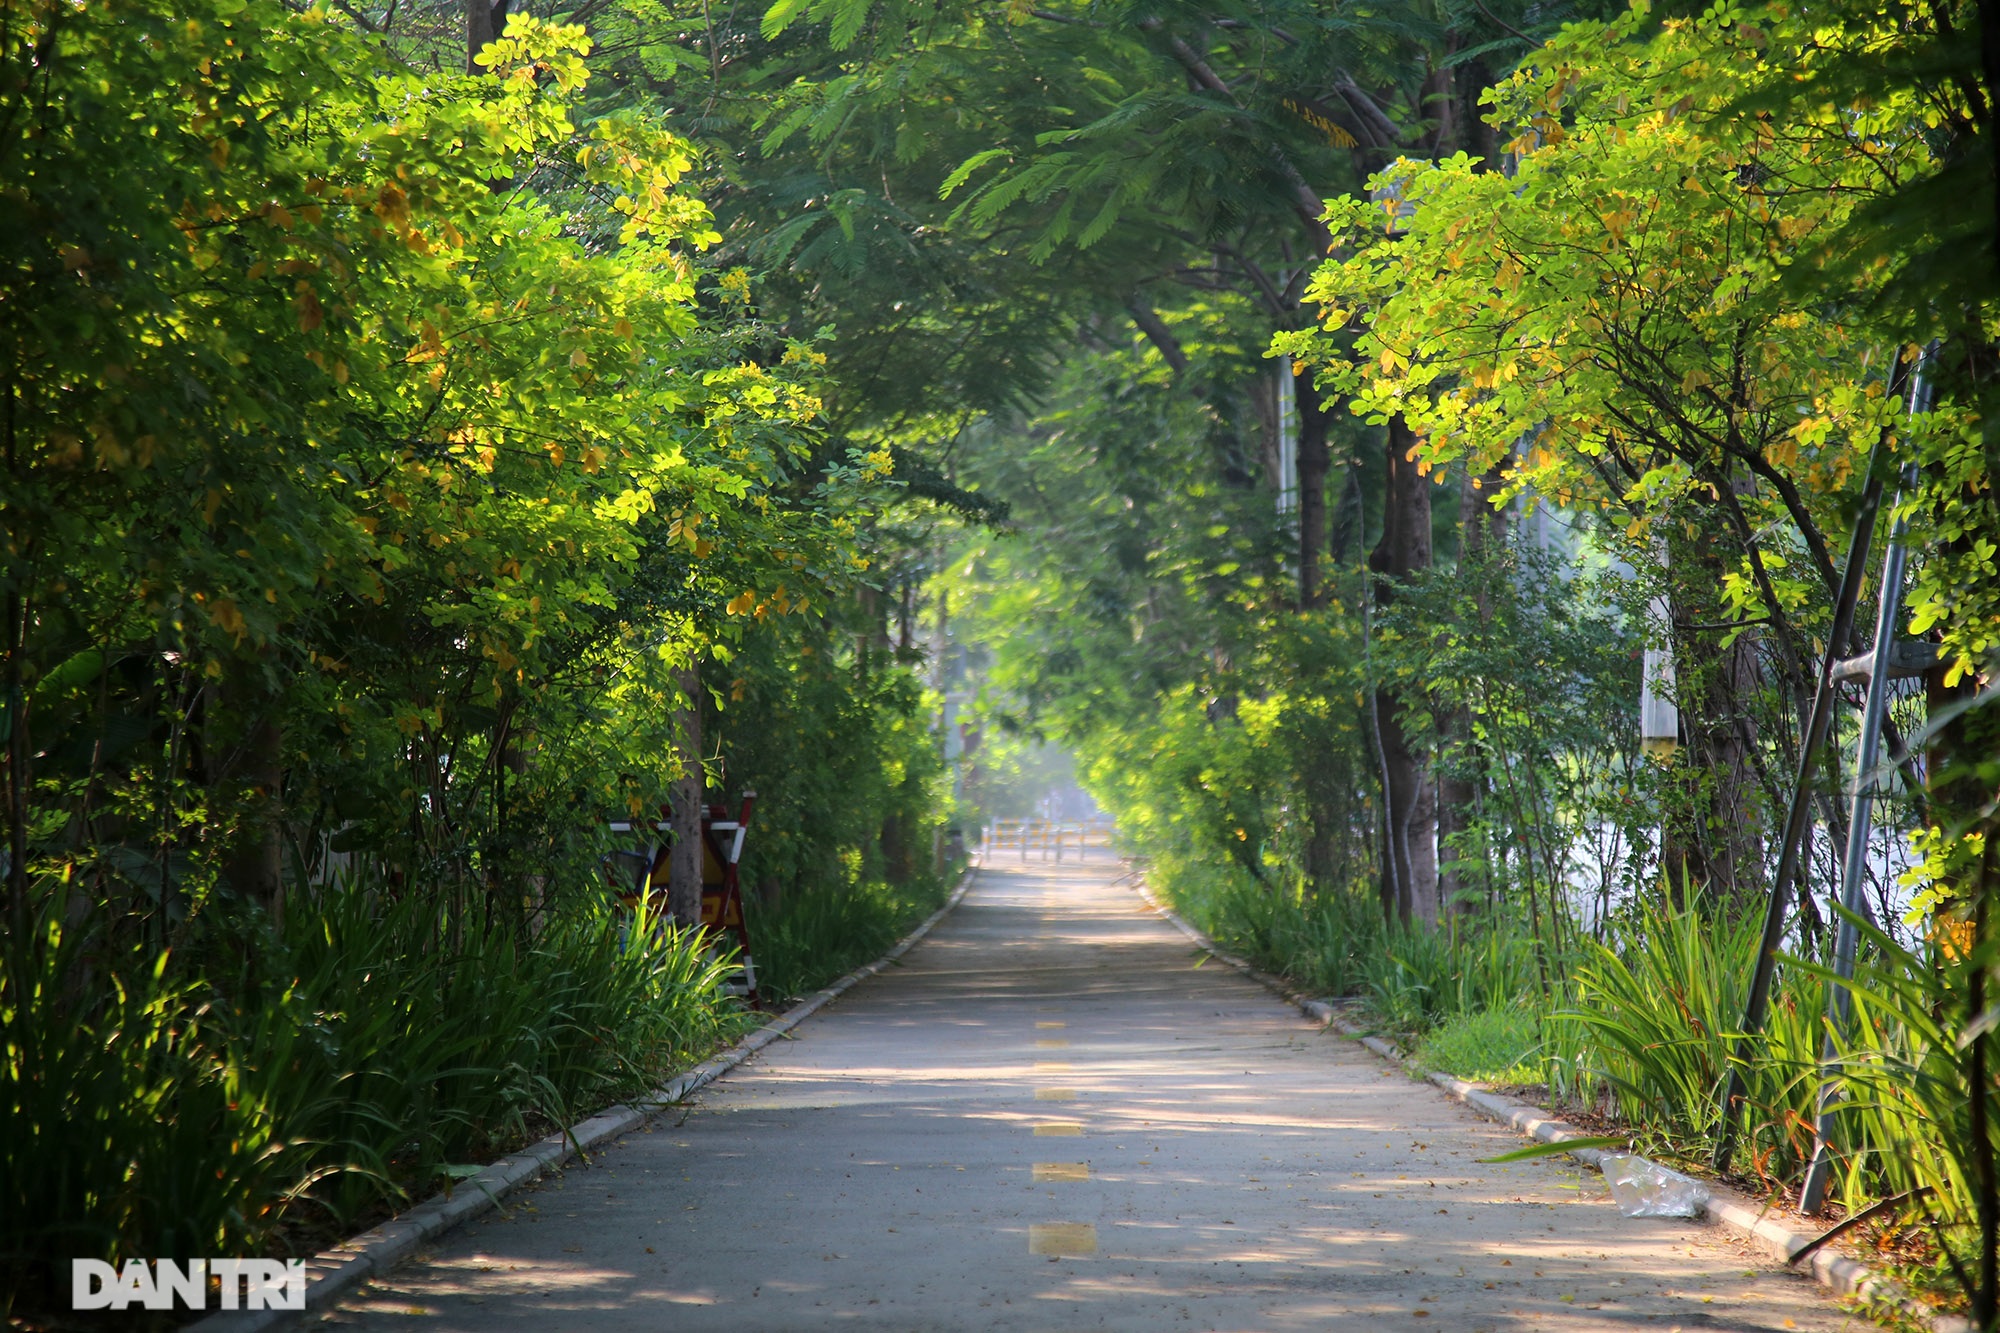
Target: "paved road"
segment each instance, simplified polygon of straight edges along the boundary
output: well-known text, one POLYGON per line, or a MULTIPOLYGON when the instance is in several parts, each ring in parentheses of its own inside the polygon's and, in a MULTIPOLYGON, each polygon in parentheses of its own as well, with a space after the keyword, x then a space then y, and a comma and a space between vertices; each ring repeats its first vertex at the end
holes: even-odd
POLYGON ((1180 1329, 1729 1330, 1834 1329, 1852 1323, 1805 1279, 1700 1224, 1623 1219, 1609 1203, 1600 1178, 1557 1159, 1488 1167, 1474 1161, 1519 1146, 1517 1138, 1307 1021, 1239 974, 1210 962, 1103 866, 996 868, 900 967, 866 983, 709 1090, 682 1120, 669 1116, 461 1232, 327 1317, 337 1325, 376 1330, 935 1330, 1180 1329))

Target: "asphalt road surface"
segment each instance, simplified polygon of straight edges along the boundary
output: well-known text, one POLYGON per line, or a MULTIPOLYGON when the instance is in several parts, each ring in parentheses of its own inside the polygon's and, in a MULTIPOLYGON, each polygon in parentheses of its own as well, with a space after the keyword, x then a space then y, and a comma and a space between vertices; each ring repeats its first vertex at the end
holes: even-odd
POLYGON ((664 1115, 581 1166, 523 1192, 323 1317, 337 1326, 376 1330, 1077 1330, 1743 1330, 1833 1329, 1858 1324, 1805 1279, 1720 1230, 1690 1222, 1624 1219, 1598 1176, 1560 1158, 1480 1166, 1522 1140, 1311 1022, 1237 972, 1205 959, 1102 861, 1092 864, 1004 866, 982 871, 970 895, 916 950, 708 1089, 684 1115, 664 1115))

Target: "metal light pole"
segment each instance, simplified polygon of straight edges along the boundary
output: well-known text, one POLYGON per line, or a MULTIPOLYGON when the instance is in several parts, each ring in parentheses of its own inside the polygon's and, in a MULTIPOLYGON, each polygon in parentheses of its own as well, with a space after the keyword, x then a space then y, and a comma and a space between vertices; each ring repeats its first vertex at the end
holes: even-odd
MULTIPOLYGON (((1732 1158, 1737 1125, 1737 1104, 1744 1093, 1743 1072, 1767 1017, 1770 989, 1785 931, 1811 813, 1812 777, 1828 732, 1835 700, 1834 669, 1848 649, 1867 554, 1871 544, 1883 486, 1877 463, 1882 445, 1878 438, 1851 536, 1831 625, 1802 742, 1775 875, 1742 1024, 1724 1084, 1713 1164, 1718 1172, 1727 1172, 1732 1158)), ((1891 396, 1899 396, 1906 382, 1900 358, 1890 384, 1891 396)))
MULTIPOLYGON (((1849 1021, 1852 1005, 1850 986, 1858 944, 1857 919, 1862 911, 1867 849, 1889 683, 1892 676, 1907 554, 1904 544, 1907 524, 1900 515, 1894 522, 1885 553, 1879 595, 1878 618, 1870 661, 1869 684, 1855 764, 1851 808, 1842 868, 1842 915, 1836 939, 1835 962, 1836 981, 1829 988, 1814 1153, 1799 1195, 1799 1209, 1808 1215, 1818 1212, 1824 1201, 1832 1163, 1829 1145, 1838 1093, 1833 1068, 1837 1055, 1837 1037, 1849 1021)), ((1931 352, 1927 348, 1914 375, 1910 404, 1912 415, 1928 409, 1928 362, 1931 352)), ((1918 483, 1917 464, 1909 461, 1900 472, 1897 502, 1918 483)))

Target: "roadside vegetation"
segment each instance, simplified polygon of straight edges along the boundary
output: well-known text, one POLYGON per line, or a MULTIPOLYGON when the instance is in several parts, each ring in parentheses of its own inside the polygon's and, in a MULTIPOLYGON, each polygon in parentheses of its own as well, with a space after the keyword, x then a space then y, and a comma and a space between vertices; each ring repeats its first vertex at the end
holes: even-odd
POLYGON ((309 1252, 705 1055, 749 1021, 686 924, 694 885, 679 867, 646 921, 619 907, 600 857, 619 843, 606 823, 759 791, 743 869, 774 995, 803 991, 869 955, 941 896, 947 801, 920 654, 888 644, 870 563, 900 547, 891 523, 904 502, 889 463, 827 425, 820 351, 755 314, 750 272, 715 260, 716 218, 689 177, 697 150, 656 112, 594 104, 583 30, 522 17, 478 43, 466 74, 328 10, 240 0, 176 7, 118 0, 103 6, 6 5, 0 131, 4 429, 4 950, 0 986, 0 1308, 30 1321, 66 1307, 70 1258, 309 1252))
POLYGON ((1354 158, 1349 191, 1309 218, 1288 209, 1283 162, 1317 160, 1302 139, 1263 139, 1269 195, 1120 195, 1104 172, 1165 137, 1115 113, 967 167, 984 189, 965 209, 1012 216, 1051 249, 1113 246, 1127 219, 1206 238, 1135 297, 1130 331, 1069 362, 1044 401, 967 444, 965 473, 1010 501, 1034 543, 976 534, 961 547, 954 585, 989 650, 988 716, 1062 740, 1156 888, 1211 934, 1315 994, 1351 997, 1430 1068, 1538 1089, 1571 1111, 1624 1125, 1643 1148, 1707 1171, 1722 1139, 1725 1078, 1741 1078, 1729 1172, 1753 1190, 1790 1203, 1814 1153, 1824 1044, 1832 1046, 1831 1199, 1835 1217, 1891 1200, 1877 1235, 1936 1299, 1994 1322, 2000 1206, 1994 1158, 1990 902, 2000 757, 1992 361, 1994 273, 1990 102, 1965 35, 1993 16, 1955 7, 1894 20, 1866 8, 1640 7, 1591 15, 1437 11, 1434 26, 1380 31, 1375 78, 1355 86, 1285 65, 1336 45, 1307 15, 1212 30, 1189 79, 1267 122, 1298 106, 1354 158), (1886 539, 1902 522, 1911 563, 1893 628, 1923 659, 1893 684, 1856 918, 1838 907, 1864 679, 1836 683, 1830 745, 1804 777, 1810 804, 1766 1022, 1738 1048, 1821 662, 1869 651, 1886 539), (1863 574, 1851 628, 1833 623, 1849 561, 1863 574), (1882 489, 1880 522, 1847 554, 1871 479, 1882 489), (1112 230, 1083 221, 1082 181, 1101 181, 1112 230), (1834 972, 1843 922, 1861 937, 1853 980, 1834 972), (1852 1018, 1827 1019, 1829 991, 1848 996, 1852 1018))
POLYGON ((1992 839, 2000 813, 2000 504, 1994 493, 1997 71, 1978 62, 1992 5, 1528 3, 917 6, 898 0, 787 0, 737 11, 680 0, 549 3, 0 0, 0 786, 1 1306, 27 1320, 57 1309, 69 1257, 302 1252, 713 1049, 748 1021, 693 936, 699 860, 673 857, 652 927, 614 901, 608 820, 669 818, 691 848, 697 806, 758 792, 742 872, 763 987, 776 999, 823 986, 943 901, 961 840, 1073 768, 1160 889, 1209 931, 1318 993, 1356 997, 1434 1068, 1533 1085, 1691 1163, 1716 1149, 1725 1076, 1742 1078, 1734 1172, 1776 1196, 1794 1189, 1813 1144, 1821 1044, 1835 1045, 1834 1209, 1898 1198, 1887 1233, 1943 1299, 2000 1325, 1992 839), (1737 1043, 1821 663, 1867 652, 1886 540, 1902 524, 1910 557, 1897 634, 1920 645, 1893 689, 1853 981, 1831 975, 1861 683, 1838 683, 1766 1025, 1737 1043), (1835 613, 1848 566, 1864 572, 1851 626, 1835 613), (1851 1020, 1823 1021, 1830 985, 1852 996, 1851 1020))

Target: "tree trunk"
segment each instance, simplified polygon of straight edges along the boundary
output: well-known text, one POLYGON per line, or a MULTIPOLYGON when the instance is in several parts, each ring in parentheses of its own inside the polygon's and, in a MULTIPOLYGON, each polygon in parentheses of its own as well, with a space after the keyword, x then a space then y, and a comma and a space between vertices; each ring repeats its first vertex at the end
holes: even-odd
POLYGON ((1488 122, 1480 100, 1485 90, 1493 86, 1495 79, 1481 57, 1460 62, 1455 68, 1454 89, 1459 106, 1457 112, 1458 146, 1482 163, 1485 170, 1498 170, 1502 154, 1501 137, 1488 122))
POLYGON ((878 844, 883 866, 883 876, 891 885, 905 885, 913 878, 915 866, 914 850, 900 814, 893 811, 885 816, 879 833, 878 844))
POLYGON ((465 0, 466 73, 475 74, 482 72, 477 60, 478 55, 503 32, 511 0, 465 0))
POLYGON ((1311 823, 1304 850, 1304 868, 1310 891, 1316 894, 1334 888, 1335 846, 1331 812, 1324 803, 1318 803, 1308 809, 1311 823))
POLYGON ((1758 737, 1753 706, 1762 679, 1753 632, 1742 631, 1726 649, 1721 643, 1728 631, 1695 627, 1727 620, 1708 590, 1720 588, 1724 569, 1712 549, 1692 546, 1674 550, 1671 557, 1691 576, 1672 580, 1669 602, 1674 625, 1676 699, 1688 752, 1675 806, 1668 809, 1663 828, 1663 862, 1670 897, 1678 899, 1685 889, 1705 885, 1717 909, 1730 913, 1761 900, 1763 852, 1758 789, 1752 755, 1758 737))
POLYGON ((888 657, 891 650, 887 621, 888 610, 881 592, 865 583, 858 589, 857 598, 862 626, 855 634, 855 647, 858 677, 863 683, 870 679, 878 662, 888 657))
POLYGON ((1328 416, 1308 378, 1301 381, 1296 397, 1297 423, 1298 522, 1300 607, 1304 609, 1319 606, 1324 600, 1320 560, 1327 541, 1326 482, 1331 460, 1328 444, 1328 416))
POLYGON ((702 765, 701 682, 698 664, 691 662, 678 675, 678 683, 686 704, 675 713, 682 775, 672 788, 672 827, 674 842, 669 857, 668 913, 680 925, 691 927, 700 923, 702 880, 702 812, 706 794, 702 765))
MULTIPOLYGON (((1459 700, 1443 708, 1436 722, 1440 746, 1438 785, 1439 902, 1445 909, 1466 913, 1484 902, 1484 876, 1466 872, 1473 868, 1460 845, 1473 826, 1481 782, 1471 750, 1472 733, 1470 709, 1459 700)), ((1462 577, 1476 581, 1475 602, 1482 625, 1491 617, 1490 583, 1492 564, 1505 540, 1506 512, 1487 503, 1503 484, 1502 469, 1497 465, 1480 478, 1464 477, 1459 499, 1459 569, 1462 577)))
POLYGON ((517 814, 519 781, 528 773, 532 734, 522 721, 522 699, 516 694, 505 712, 496 764, 496 793, 501 798, 500 817, 496 822, 496 861, 492 890, 514 937, 516 950, 525 948, 529 935, 528 899, 532 896, 539 906, 545 881, 543 877, 523 873, 534 858, 525 853, 529 843, 517 814))
POLYGON ((1359 539, 1363 524, 1363 500, 1361 486, 1361 468, 1359 460, 1351 458, 1342 462, 1343 481, 1339 500, 1333 508, 1328 548, 1331 561, 1336 567, 1345 563, 1359 539))
MULTIPOLYGON (((275 924, 282 921, 282 858, 283 832, 281 823, 282 733, 274 710, 278 700, 265 687, 259 662, 241 659, 231 662, 211 690, 203 721, 204 776, 210 810, 233 812, 219 870, 238 898, 263 906, 275 924)), ((169 904, 163 892, 159 908, 164 915, 169 904)))
MULTIPOLYGON (((1413 750, 1405 723, 1405 704, 1393 690, 1377 689, 1375 702, 1384 770, 1387 852, 1394 862, 1394 909, 1401 920, 1433 921, 1437 915, 1436 793, 1428 765, 1413 750)), ((1376 604, 1384 609, 1394 603, 1396 582, 1432 564, 1430 485, 1408 456, 1415 442, 1406 424, 1399 418, 1392 420, 1386 432, 1387 477, 1382 538, 1369 556, 1376 604)))
POLYGON ((7 856, 6 879, 10 938, 24 947, 29 937, 31 917, 27 876, 27 800, 30 787, 26 771, 28 758, 27 713, 24 687, 25 599, 14 589, 7 596, 6 633, 7 666, 5 679, 4 718, 7 770, 7 856))
POLYGON ((263 905, 275 927, 283 928, 284 911, 282 797, 282 733, 276 719, 267 712, 252 723, 246 740, 242 779, 248 788, 244 794, 245 806, 236 842, 225 873, 233 888, 240 896, 263 905))

